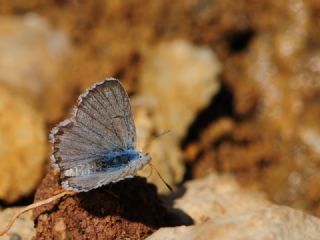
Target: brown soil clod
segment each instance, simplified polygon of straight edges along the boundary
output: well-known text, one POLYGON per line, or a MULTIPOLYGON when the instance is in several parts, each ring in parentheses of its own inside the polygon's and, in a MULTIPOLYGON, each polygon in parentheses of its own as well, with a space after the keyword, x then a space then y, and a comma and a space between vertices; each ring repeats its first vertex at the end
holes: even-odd
MULTIPOLYGON (((105 186, 98 189, 62 198, 52 203, 34 209, 33 213, 36 229, 36 234, 34 239, 144 239, 159 228, 166 225, 167 212, 158 198, 155 186, 147 183, 145 179, 140 177, 124 180, 117 183, 105 186)), ((59 176, 52 171, 47 174, 36 193, 35 201, 45 199, 55 194, 60 188, 58 181, 59 176)))

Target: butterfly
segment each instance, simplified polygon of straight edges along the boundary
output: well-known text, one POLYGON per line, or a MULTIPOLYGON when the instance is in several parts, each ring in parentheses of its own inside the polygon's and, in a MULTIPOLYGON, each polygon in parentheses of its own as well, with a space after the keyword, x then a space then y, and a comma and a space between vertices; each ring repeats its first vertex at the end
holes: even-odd
POLYGON ((51 160, 53 167, 60 172, 62 187, 73 192, 83 192, 91 190, 110 183, 119 181, 123 179, 135 176, 138 171, 151 161, 151 157, 147 154, 136 150, 136 131, 128 95, 118 79, 109 78, 101 82, 95 84, 83 94, 79 96, 77 105, 74 109, 70 118, 63 121, 53 128, 50 134, 50 139, 52 143, 52 151, 51 160))

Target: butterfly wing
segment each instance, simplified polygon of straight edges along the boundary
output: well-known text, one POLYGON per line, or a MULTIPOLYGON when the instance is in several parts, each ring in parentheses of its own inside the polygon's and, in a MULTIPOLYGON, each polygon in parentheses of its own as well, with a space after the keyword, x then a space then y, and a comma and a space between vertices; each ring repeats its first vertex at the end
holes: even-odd
POLYGON ((97 188, 111 182, 114 182, 119 181, 123 179, 132 177, 133 175, 130 173, 132 169, 129 169, 129 167, 125 167, 124 169, 113 171, 108 172, 107 176, 106 177, 106 173, 100 172, 93 172, 88 175, 75 176, 67 180, 62 182, 62 186, 67 189, 79 192, 83 191, 87 191, 93 189, 93 188, 97 188), (92 183, 94 183, 94 186, 92 186, 92 183))
MULTIPOLYGON (((53 146, 52 162, 60 171, 65 176, 70 175, 69 179, 82 174, 86 171, 86 175, 90 175, 90 171, 94 171, 97 162, 101 161, 107 152, 125 149, 134 149, 136 144, 136 131, 128 95, 119 81, 113 78, 109 78, 102 82, 94 85, 93 87, 79 97, 77 106, 75 109, 71 118, 62 122, 52 130, 51 135, 53 146)), ((86 187, 83 191, 98 187, 94 177, 92 180, 87 182, 86 187)), ((80 183, 77 186, 77 181, 73 181, 72 190, 81 190, 80 183)), ((68 176, 66 182, 64 185, 68 185, 68 176)))

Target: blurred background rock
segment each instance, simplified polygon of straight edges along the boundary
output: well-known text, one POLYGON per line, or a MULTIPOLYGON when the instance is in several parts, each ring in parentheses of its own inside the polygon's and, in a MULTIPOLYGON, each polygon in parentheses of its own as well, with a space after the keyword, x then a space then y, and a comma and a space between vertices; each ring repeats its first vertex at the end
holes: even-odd
MULTIPOLYGON (((26 203, 32 199, 34 191, 44 175, 49 162, 50 146, 46 139, 51 127, 61 120, 67 117, 79 94, 94 83, 110 76, 118 78, 123 82, 131 97, 138 131, 139 146, 152 154, 153 162, 167 181, 173 186, 182 185, 184 181, 206 176, 210 172, 232 174, 243 187, 259 189, 273 202, 304 210, 313 215, 320 216, 320 45, 320 4, 314 0, 261 1, 245 0, 235 2, 230 0, 189 0, 183 1, 153 0, 106 1, 16 0, 0 2, 0 196, 3 206, 26 203), (170 133, 160 138, 154 137, 168 129, 170 133)), ((160 192, 165 193, 165 188, 154 173, 148 180, 156 183, 160 192)), ((149 171, 148 166, 141 174, 147 176, 149 171)))

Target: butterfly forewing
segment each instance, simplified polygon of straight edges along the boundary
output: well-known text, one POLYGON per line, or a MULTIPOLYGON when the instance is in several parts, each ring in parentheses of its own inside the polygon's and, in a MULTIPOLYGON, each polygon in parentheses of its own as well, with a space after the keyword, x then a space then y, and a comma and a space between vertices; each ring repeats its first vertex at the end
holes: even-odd
POLYGON ((100 136, 100 141, 106 144, 109 144, 113 146, 108 146, 108 149, 113 150, 119 148, 135 148, 136 134, 135 128, 128 96, 126 92, 118 80, 107 80, 99 84, 98 84, 85 95, 81 98, 76 111, 76 117, 77 123, 83 127, 86 127, 89 131, 93 131, 96 135, 100 136))

